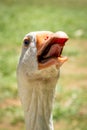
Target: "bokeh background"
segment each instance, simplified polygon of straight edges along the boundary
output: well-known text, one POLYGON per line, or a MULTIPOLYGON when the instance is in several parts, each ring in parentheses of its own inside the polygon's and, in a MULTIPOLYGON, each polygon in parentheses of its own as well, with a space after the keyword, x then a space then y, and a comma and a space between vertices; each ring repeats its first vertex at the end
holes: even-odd
POLYGON ((42 0, 44 1, 38 0, 0 0, 0 130, 25 130, 24 121, 24 117, 22 108, 19 100, 17 88, 16 73, 16 69, 21 49, 22 40, 25 34, 31 31, 40 30, 49 30, 55 32, 60 30, 64 31, 69 35, 70 39, 66 44, 65 49, 64 47, 63 55, 67 55, 69 59, 61 68, 61 73, 59 81, 56 88, 56 93, 53 114, 54 124, 55 130, 87 130, 87 0, 42 0))

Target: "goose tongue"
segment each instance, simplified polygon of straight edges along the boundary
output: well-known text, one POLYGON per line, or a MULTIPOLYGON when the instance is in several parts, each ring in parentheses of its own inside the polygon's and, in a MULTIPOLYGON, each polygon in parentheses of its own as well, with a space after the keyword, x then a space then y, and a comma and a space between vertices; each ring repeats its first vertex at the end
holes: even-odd
POLYGON ((59 37, 61 38, 57 37, 56 38, 56 34, 52 39, 50 43, 49 41, 48 44, 46 48, 44 50, 42 56, 44 59, 49 58, 55 58, 60 57, 64 46, 66 41, 67 41, 67 38, 63 38, 59 37))
POLYGON ((43 56, 44 58, 51 57, 56 57, 60 56, 62 50, 62 46, 61 48, 59 44, 53 44, 50 48, 50 49, 47 54, 43 56))

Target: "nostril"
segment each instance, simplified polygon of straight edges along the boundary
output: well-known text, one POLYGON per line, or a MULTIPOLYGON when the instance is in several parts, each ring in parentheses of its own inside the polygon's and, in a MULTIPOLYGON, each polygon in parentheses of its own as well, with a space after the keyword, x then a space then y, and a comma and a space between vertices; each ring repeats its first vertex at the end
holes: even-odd
POLYGON ((47 40, 49 37, 50 36, 46 36, 44 40, 47 40))

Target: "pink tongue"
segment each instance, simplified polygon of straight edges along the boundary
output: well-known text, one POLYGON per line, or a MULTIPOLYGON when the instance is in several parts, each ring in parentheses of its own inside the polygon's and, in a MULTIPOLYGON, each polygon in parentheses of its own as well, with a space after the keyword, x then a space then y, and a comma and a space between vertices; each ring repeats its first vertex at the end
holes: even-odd
POLYGON ((57 44, 55 44, 51 46, 49 52, 48 51, 47 55, 44 56, 44 58, 50 57, 54 56, 52 57, 56 57, 60 56, 60 52, 62 48, 57 44))

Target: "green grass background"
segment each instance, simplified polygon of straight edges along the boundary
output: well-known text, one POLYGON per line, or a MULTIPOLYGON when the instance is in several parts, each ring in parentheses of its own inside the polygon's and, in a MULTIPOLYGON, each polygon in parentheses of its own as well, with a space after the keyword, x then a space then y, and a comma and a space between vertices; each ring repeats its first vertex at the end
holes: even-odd
POLYGON ((9 129, 18 130, 24 130, 24 123, 23 112, 21 106, 18 106, 6 103, 6 101, 10 99, 14 100, 18 100, 17 84, 16 77, 16 68, 18 60, 21 47, 22 40, 25 34, 31 31, 42 30, 49 30, 55 32, 60 30, 64 31, 69 35, 70 39, 65 48, 63 53, 69 57, 69 61, 62 67, 61 71, 61 76, 59 82, 57 86, 55 103, 54 108, 53 115, 55 127, 55 130, 58 130, 58 128, 61 130, 87 130, 87 71, 87 54, 86 56, 87 50, 87 0, 46 0, 42 1, 38 0, 0 0, 0 130, 11 130, 9 129))

